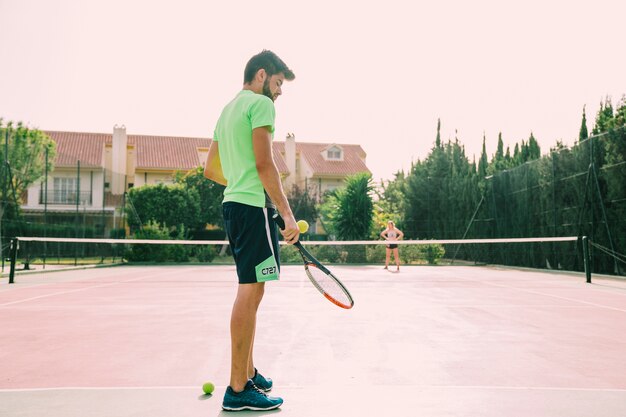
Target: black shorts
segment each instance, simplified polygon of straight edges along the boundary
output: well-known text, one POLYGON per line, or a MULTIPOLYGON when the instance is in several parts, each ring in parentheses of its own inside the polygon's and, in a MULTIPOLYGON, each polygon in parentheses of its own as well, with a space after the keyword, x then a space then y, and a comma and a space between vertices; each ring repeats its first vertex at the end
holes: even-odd
POLYGON ((273 280, 278 280, 280 271, 278 233, 276 225, 272 218, 275 212, 273 208, 261 208, 233 202, 225 202, 223 206, 223 212, 225 228, 237 269, 239 284, 263 282, 273 280))
POLYGON ((389 244, 388 243, 387 248, 391 249, 395 249, 399 247, 398 246, 397 244, 389 244))

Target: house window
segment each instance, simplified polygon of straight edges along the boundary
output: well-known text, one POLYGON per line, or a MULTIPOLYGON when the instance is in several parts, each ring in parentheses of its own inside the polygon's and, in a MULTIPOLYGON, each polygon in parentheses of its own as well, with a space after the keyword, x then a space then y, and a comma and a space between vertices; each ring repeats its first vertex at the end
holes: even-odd
POLYGON ((67 204, 72 203, 76 201, 77 183, 77 179, 69 177, 55 177, 54 180, 54 187, 51 200, 52 203, 63 204, 67 204))
POLYGON ((338 160, 341 159, 342 155, 340 154, 342 153, 340 148, 336 147, 332 147, 327 150, 327 158, 330 159, 338 160))

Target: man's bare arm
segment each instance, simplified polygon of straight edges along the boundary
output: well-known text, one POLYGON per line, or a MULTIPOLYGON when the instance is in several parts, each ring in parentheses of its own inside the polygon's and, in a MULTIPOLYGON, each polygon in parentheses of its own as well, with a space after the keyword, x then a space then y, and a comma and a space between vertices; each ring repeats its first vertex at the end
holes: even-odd
POLYGON ((224 178, 220 159, 219 154, 218 142, 212 141, 209 151, 205 168, 204 172, 204 176, 208 179, 225 186, 227 185, 227 180, 224 178))
POLYGON ((272 154, 272 139, 271 134, 267 127, 254 128, 252 134, 253 146, 258 174, 265 190, 272 201, 276 206, 285 223, 285 229, 281 231, 285 239, 289 243, 293 243, 299 239, 299 230, 283 189, 278 170, 274 162, 272 154))

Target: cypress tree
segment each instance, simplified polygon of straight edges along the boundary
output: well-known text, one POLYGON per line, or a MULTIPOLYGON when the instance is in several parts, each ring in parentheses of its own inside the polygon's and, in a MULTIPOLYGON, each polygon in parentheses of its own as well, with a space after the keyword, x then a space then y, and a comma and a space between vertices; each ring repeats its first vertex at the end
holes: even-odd
POLYGON ((579 133, 579 141, 582 141, 588 138, 588 133, 586 117, 586 112, 585 107, 587 106, 583 106, 582 122, 581 125, 579 133))
POLYGON ((592 134, 596 135, 607 131, 610 124, 610 122, 613 118, 613 108, 611 100, 608 96, 603 104, 603 102, 600 103, 600 109, 597 114, 596 117, 594 129, 592 130, 592 134))
POLYGON ((504 149, 502 137, 502 133, 500 132, 499 131, 498 139, 497 148, 495 157, 496 161, 502 161, 504 158, 504 149))
POLYGON ((520 159, 519 163, 520 165, 528 161, 529 159, 529 148, 527 144, 522 140, 520 148, 520 159))
POLYGON ((531 130, 531 132, 528 143, 528 160, 532 160, 539 159, 541 154, 540 147, 532 132, 531 130))
POLYGON ((483 140, 481 156, 479 160, 478 169, 478 175, 480 180, 483 180, 487 174, 488 161, 487 157, 486 148, 486 138, 484 134, 483 139, 483 140))
POLYGON ((440 131, 441 125, 440 118, 438 118, 437 129, 436 139, 435 146, 438 148, 442 147, 441 146, 441 142, 440 131))

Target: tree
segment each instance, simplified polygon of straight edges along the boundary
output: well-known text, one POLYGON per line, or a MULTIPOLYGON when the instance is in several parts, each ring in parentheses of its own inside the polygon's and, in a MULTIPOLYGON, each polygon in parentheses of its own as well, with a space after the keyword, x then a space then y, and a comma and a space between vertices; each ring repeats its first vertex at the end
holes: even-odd
POLYGON ((318 205, 318 213, 319 219, 325 231, 330 237, 337 237, 337 231, 335 225, 339 204, 337 195, 340 189, 335 189, 337 190, 328 191, 323 194, 321 204, 318 205))
MULTIPOLYGON (((624 96, 616 109, 613 118, 607 121, 608 130, 605 136, 596 141, 604 143, 605 164, 597 171, 602 190, 606 189, 607 215, 608 221, 614 231, 613 240, 616 252, 623 254, 626 250, 626 241, 619 237, 626 228, 626 178, 626 96, 624 96)), ((614 269, 611 260, 606 260, 608 270, 614 269)))
POLYGON ((588 138, 588 134, 586 116, 586 110, 585 106, 583 106, 583 110, 582 119, 581 125, 579 133, 579 141, 582 141, 588 138))
MULTIPOLYGON (((419 161, 412 165, 410 172, 402 180, 402 190, 404 197, 402 217, 406 238, 430 239, 437 238, 460 237, 464 230, 478 201, 476 196, 480 197, 477 172, 475 163, 470 163, 458 138, 453 142, 449 141, 444 146, 431 148, 431 152, 423 162, 419 161)), ((479 164, 479 170, 486 170, 487 160, 485 148, 479 164)), ((388 187, 393 188, 390 183, 388 187)))
POLYGON ((173 230, 184 226, 185 230, 192 232, 197 230, 204 225, 203 219, 200 212, 200 198, 197 190, 185 187, 179 184, 171 185, 159 184, 155 185, 147 185, 131 189, 127 197, 127 215, 129 226, 134 229, 154 221, 173 230))
POLYGON ((614 116, 613 121, 612 127, 615 128, 620 127, 624 127, 626 124, 626 95, 623 95, 620 102, 619 106, 616 111, 614 116))
POLYGON ((404 229, 403 218, 403 214, 405 210, 405 174, 402 170, 395 174, 395 178, 390 181, 381 181, 381 189, 376 191, 377 196, 377 200, 374 204, 374 227, 371 233, 371 238, 378 239, 379 231, 386 226, 389 220, 393 221, 399 229, 404 229))
POLYGON ((485 135, 483 135, 483 139, 482 150, 478 166, 478 174, 480 179, 482 180, 487 176, 488 160, 486 150, 486 139, 485 135))
POLYGON ((539 145, 532 132, 531 130, 531 132, 528 143, 528 160, 535 160, 540 158, 541 154, 540 146, 539 145))
POLYGON ((318 215, 316 194, 311 191, 311 189, 304 188, 294 185, 287 195, 290 206, 296 219, 301 220, 306 220, 308 223, 313 224, 317 221, 318 215))
POLYGON ((13 203, 21 204, 19 200, 29 186, 43 177, 46 169, 46 149, 48 152, 47 168, 51 172, 53 168, 53 163, 56 153, 56 143, 42 131, 28 128, 20 122, 15 127, 11 121, 5 126, 0 118, 0 162, 2 168, 0 177, 2 201, 13 201, 14 197, 18 200, 13 203), (8 142, 8 154, 5 150, 8 142))
POLYGON ((496 160, 500 161, 504 159, 504 147, 502 138, 502 134, 503 133, 499 132, 498 139, 497 148, 496 152, 495 157, 496 160))
POLYGON ((204 175, 204 168, 200 166, 185 173, 180 171, 174 174, 174 182, 188 189, 192 189, 197 191, 199 198, 201 223, 205 224, 216 225, 223 229, 223 221, 222 208, 223 194, 225 187, 207 179, 204 175))
POLYGON ((528 147, 524 140, 521 140, 519 148, 519 152, 514 157, 513 166, 515 167, 524 164, 528 159, 528 147))
POLYGON ((592 135, 597 135, 601 133, 605 132, 610 128, 611 120, 613 120, 613 108, 611 100, 608 96, 605 101, 600 103, 600 108, 596 116, 595 125, 592 131, 592 135))
POLYGON ((439 118, 438 117, 437 127, 437 131, 435 143, 435 147, 440 148, 441 146, 441 135, 440 137, 441 122, 439 118))
POLYGON ((516 144, 514 150, 512 161, 507 167, 506 169, 521 165, 529 161, 539 159, 541 156, 541 150, 539 145, 531 130, 531 132, 527 143, 523 139, 520 144, 516 144))
POLYGON ((373 188, 371 175, 366 173, 360 173, 346 178, 346 187, 339 190, 337 194, 338 211, 335 220, 335 226, 339 240, 363 240, 369 238, 372 225, 373 213, 373 203, 372 194, 373 188))
POLYGON ((510 168, 510 162, 506 159, 504 151, 504 146, 501 132, 499 132, 498 137, 497 149, 495 154, 491 162, 490 167, 487 171, 491 174, 510 168))
POLYGON ((406 238, 428 238, 432 237, 432 220, 437 216, 434 216, 434 210, 431 209, 433 197, 435 190, 429 177, 428 169, 426 163, 419 160, 413 164, 404 182, 405 183, 404 210, 402 214, 404 221, 404 230, 406 238))

